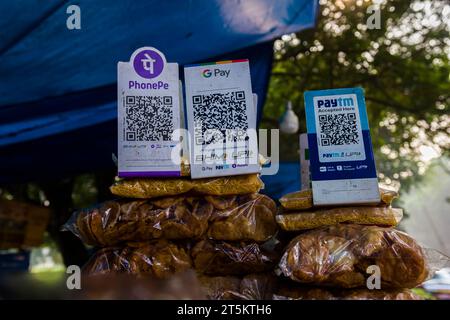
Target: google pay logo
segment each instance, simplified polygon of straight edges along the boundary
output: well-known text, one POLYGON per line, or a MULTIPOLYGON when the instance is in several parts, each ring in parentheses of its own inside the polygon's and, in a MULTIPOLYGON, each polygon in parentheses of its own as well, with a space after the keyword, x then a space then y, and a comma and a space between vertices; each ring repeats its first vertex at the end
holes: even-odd
POLYGON ((206 69, 202 71, 202 75, 204 78, 208 78, 211 77, 212 73, 210 69, 206 69))

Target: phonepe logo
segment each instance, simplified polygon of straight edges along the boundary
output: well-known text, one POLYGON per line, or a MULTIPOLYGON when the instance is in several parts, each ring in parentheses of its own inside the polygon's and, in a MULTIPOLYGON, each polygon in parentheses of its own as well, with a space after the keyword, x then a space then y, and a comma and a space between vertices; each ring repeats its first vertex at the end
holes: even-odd
POLYGON ((211 76, 218 77, 223 77, 228 78, 229 74, 230 74, 230 70, 223 70, 216 68, 214 69, 204 69, 202 72, 202 76, 205 78, 210 78, 211 76))
POLYGON ((320 108, 341 107, 353 107, 354 105, 354 101, 352 97, 343 97, 328 99, 317 99, 317 106, 320 110, 320 108))
POLYGON ((134 68, 136 73, 140 76, 146 79, 152 79, 158 77, 162 73, 164 66, 164 61, 161 55, 157 51, 146 49, 139 52, 135 57, 133 63, 134 68))

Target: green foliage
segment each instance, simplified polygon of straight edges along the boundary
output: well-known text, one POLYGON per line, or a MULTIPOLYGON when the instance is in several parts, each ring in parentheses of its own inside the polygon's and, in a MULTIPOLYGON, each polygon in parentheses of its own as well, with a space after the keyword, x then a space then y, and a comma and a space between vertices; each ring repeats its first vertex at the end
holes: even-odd
MULTIPOLYGON (((283 37, 275 43, 275 59, 261 128, 277 128, 287 100, 291 100, 300 121, 300 132, 306 132, 303 97, 303 91, 311 90, 360 86, 364 88, 377 164, 381 179, 388 183, 400 180, 405 187, 424 172, 429 158, 448 154, 450 143, 450 118, 447 113, 450 100, 449 60, 450 54, 449 22, 450 6, 444 1, 382 1, 380 7, 381 29, 367 29, 366 20, 372 14, 365 12, 372 1, 354 0, 322 0, 316 28, 283 37)), ((281 160, 298 161, 297 153, 298 135, 280 137, 281 160)))

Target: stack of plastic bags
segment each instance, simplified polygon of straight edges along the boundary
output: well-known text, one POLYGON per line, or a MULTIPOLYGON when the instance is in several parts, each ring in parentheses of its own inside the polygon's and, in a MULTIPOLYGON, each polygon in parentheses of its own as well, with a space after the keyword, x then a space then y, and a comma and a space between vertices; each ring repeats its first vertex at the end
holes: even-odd
MULTIPOLYGON (((100 247, 82 270, 89 275, 122 274, 165 279, 189 269, 194 269, 206 297, 210 299, 374 299, 396 300, 421 299, 410 290, 429 278, 434 271, 443 266, 443 261, 431 261, 429 252, 437 253, 423 248, 408 235, 394 228, 402 219, 402 210, 391 207, 392 200, 398 196, 396 192, 380 189, 381 201, 378 205, 314 208, 311 190, 305 190, 286 195, 279 200, 283 208, 277 209, 274 201, 258 192, 263 186, 257 174, 209 179, 190 180, 186 178, 174 179, 139 179, 121 180, 111 187, 111 192, 119 198, 95 207, 75 212, 65 226, 89 245, 100 247), (379 272, 381 289, 369 290, 367 285, 374 272, 379 272)), ((442 259, 448 264, 448 258, 438 255, 442 259)))
POLYGON ((281 229, 290 232, 291 238, 278 265, 279 274, 291 280, 281 286, 273 297, 277 299, 419 299, 410 289, 416 287, 426 280, 432 269, 427 258, 426 250, 407 234, 394 228, 402 219, 402 210, 390 207, 392 200, 398 196, 396 192, 380 189, 381 201, 378 205, 323 208, 314 208, 311 190, 305 190, 289 194, 281 198, 280 202, 283 208, 276 218, 281 229), (371 288, 376 284, 375 278, 379 270, 381 290, 371 288))
POLYGON ((244 275, 251 273, 273 270, 279 259, 273 248, 263 244, 274 236, 278 228, 275 220, 276 208, 275 202, 266 196, 258 193, 263 185, 257 174, 193 180, 187 178, 171 179, 133 179, 121 180, 109 189, 120 199, 106 202, 96 207, 75 212, 65 226, 83 240, 86 244, 101 247, 82 270, 88 275, 119 273, 165 278, 182 271, 193 268, 204 277, 213 276, 244 275))

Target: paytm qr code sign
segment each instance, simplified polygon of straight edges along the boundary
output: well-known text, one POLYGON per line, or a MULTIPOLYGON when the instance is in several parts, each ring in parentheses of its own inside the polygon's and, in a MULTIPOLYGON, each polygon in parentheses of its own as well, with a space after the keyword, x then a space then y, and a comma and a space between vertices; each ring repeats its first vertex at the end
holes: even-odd
POLYGON ((157 49, 150 47, 145 47, 136 50, 132 55, 129 62, 118 62, 118 155, 119 177, 150 177, 154 176, 167 177, 180 175, 180 161, 176 152, 172 152, 179 142, 179 138, 173 135, 174 131, 180 128, 180 92, 178 68, 178 63, 167 63, 164 55, 157 49))
POLYGON ((350 88, 348 89, 339 89, 312 91, 305 92, 305 104, 308 134, 308 141, 310 153, 310 166, 314 205, 326 205, 360 203, 375 203, 380 201, 378 183, 363 91, 361 88, 350 88))
POLYGON ((363 160, 366 158, 364 145, 363 141, 359 110, 357 102, 357 98, 355 94, 348 95, 330 96, 321 96, 313 98, 316 125, 316 129, 318 141, 318 152, 320 162, 351 161, 356 160, 363 160))
POLYGON ((186 100, 188 127, 190 135, 191 174, 192 178, 210 177, 242 174, 259 172, 256 130, 256 108, 251 88, 250 73, 248 60, 234 60, 229 61, 187 66, 184 70, 185 74, 186 100))

